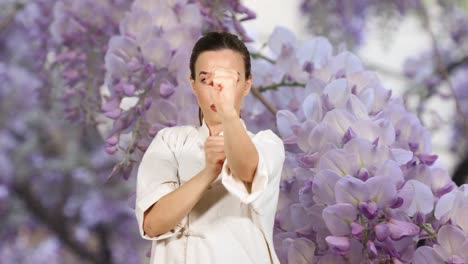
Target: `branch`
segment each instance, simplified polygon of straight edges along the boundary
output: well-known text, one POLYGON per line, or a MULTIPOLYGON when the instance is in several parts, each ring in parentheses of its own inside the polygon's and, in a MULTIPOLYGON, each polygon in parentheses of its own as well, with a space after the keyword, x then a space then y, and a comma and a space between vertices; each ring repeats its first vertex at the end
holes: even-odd
POLYGON ((68 224, 67 219, 63 214, 59 214, 56 209, 54 216, 40 203, 40 199, 35 195, 30 187, 25 184, 17 183, 12 183, 12 190, 24 201, 26 206, 30 212, 47 226, 51 230, 56 233, 60 240, 66 245, 78 256, 92 263, 112 263, 104 260, 110 260, 96 254, 87 248, 73 237, 70 233, 71 226, 68 224))
MULTIPOLYGON (((427 10, 424 4, 422 4, 421 7, 422 12, 421 13, 424 24, 431 38, 435 56, 437 68, 437 72, 439 72, 442 77, 447 83, 453 96, 455 102, 456 108, 457 113, 462 119, 464 130, 464 135, 468 137, 468 119, 465 115, 461 108, 460 103, 457 98, 455 90, 451 81, 450 82, 449 73, 447 66, 443 63, 436 36, 435 35, 431 28, 430 21, 427 10)), ((450 68, 453 70, 456 65, 450 68)))
POLYGON ((278 110, 270 103, 269 103, 261 93, 259 89, 260 88, 254 88, 254 86, 251 90, 253 94, 259 101, 263 103, 268 110, 269 110, 275 117, 278 110))
POLYGON ((102 263, 112 263, 112 256, 109 243, 108 238, 109 231, 104 224, 101 223, 96 226, 96 231, 98 235, 98 239, 100 243, 101 246, 100 251, 101 259, 102 263))
POLYGON ((6 15, 2 21, 0 21, 0 32, 1 32, 6 29, 9 24, 14 21, 15 18, 17 13, 21 11, 25 6, 25 4, 19 3, 15 3, 14 6, 15 6, 13 10, 10 14, 6 15))
POLYGON ((249 54, 251 55, 251 57, 255 59, 259 58, 262 59, 263 59, 273 64, 275 64, 275 61, 258 52, 253 52, 249 54))
POLYGON ((464 157, 456 166, 452 177, 453 181, 458 185, 456 186, 460 186, 464 184, 465 184, 468 174, 468 152, 466 153, 465 153, 464 157))
MULTIPOLYGON (((283 80, 282 82, 273 84, 266 86, 262 86, 257 88, 253 88, 251 89, 253 94, 259 101, 263 103, 268 110, 274 115, 276 116, 276 114, 278 110, 272 104, 268 102, 264 96, 260 93, 267 91, 268 90, 275 90, 280 87, 285 86, 300 86, 305 87, 305 84, 297 82, 292 82, 288 83, 283 80)), ((275 64, 275 61, 258 52, 251 52, 250 54, 253 59, 258 58, 263 59, 267 61, 272 64, 275 64)), ((262 48, 266 46, 266 42, 262 47, 262 48)))
POLYGON ((296 87, 298 86, 305 87, 305 84, 297 82, 287 82, 283 81, 279 83, 275 83, 267 86, 258 87, 257 89, 261 92, 264 92, 268 90, 276 90, 277 88, 285 86, 296 87))
POLYGON ((447 72, 450 73, 452 72, 459 67, 464 65, 468 65, 468 56, 466 56, 457 61, 447 64, 446 67, 447 72))

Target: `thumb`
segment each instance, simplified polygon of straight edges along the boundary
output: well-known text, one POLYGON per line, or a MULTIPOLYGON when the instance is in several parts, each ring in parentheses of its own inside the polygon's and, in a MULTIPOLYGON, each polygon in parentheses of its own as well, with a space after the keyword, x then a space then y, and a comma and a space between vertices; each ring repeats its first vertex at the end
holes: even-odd
POLYGON ((209 131, 209 135, 212 136, 217 136, 224 130, 221 130, 215 134, 213 130, 209 127, 208 126, 209 131))
MULTIPOLYGON (((212 128, 208 127, 209 131, 209 136, 214 136, 214 130, 213 132, 212 128)), ((218 132, 216 135, 217 135, 220 133, 218 132)))
POLYGON ((219 131, 216 135, 217 136, 223 136, 224 135, 223 130, 223 129, 219 131), (220 134, 223 133, 223 135, 220 134))

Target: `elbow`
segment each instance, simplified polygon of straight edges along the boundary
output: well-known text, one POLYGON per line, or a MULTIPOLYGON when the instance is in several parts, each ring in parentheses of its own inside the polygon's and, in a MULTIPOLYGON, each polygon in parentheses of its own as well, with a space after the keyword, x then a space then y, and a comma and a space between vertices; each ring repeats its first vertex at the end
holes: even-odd
POLYGON ((227 167, 228 173, 232 174, 233 177, 238 179, 246 183, 250 184, 253 182, 256 171, 258 166, 259 160, 258 152, 256 151, 253 159, 246 159, 249 161, 244 161, 237 167, 233 166, 229 167, 229 164, 227 167))
POLYGON ((148 220, 148 222, 143 224, 143 228, 144 234, 145 234, 150 238, 155 238, 165 233, 165 231, 162 231, 160 230, 161 228, 157 226, 153 223, 150 223, 148 220))
POLYGON ((256 171, 256 168, 253 169, 255 170, 250 170, 250 173, 246 174, 250 177, 246 177, 243 181, 248 184, 252 184, 252 182, 253 182, 256 171))
POLYGON ((143 230, 144 234, 150 238, 156 238, 176 228, 177 227, 182 227, 182 224, 174 225, 170 224, 170 223, 167 218, 166 220, 163 215, 159 214, 154 214, 150 217, 145 217, 143 221, 143 230))
POLYGON ((257 153, 255 156, 253 164, 251 164, 251 165, 247 171, 248 172, 243 175, 247 176, 243 178, 245 179, 242 179, 245 183, 252 184, 253 181, 256 173, 257 171, 259 160, 258 152, 255 153, 257 153))
POLYGON ((241 180, 246 184, 250 184, 251 185, 253 181, 253 178, 248 178, 250 179, 241 180))
POLYGON ((257 166, 256 166, 252 168, 247 170, 242 173, 238 174, 240 175, 243 175, 243 177, 236 177, 236 172, 233 171, 234 177, 235 177, 241 180, 245 183, 248 184, 252 184, 252 183, 254 179, 255 173, 256 175, 257 166))
POLYGON ((160 235, 161 232, 159 232, 158 227, 153 223, 159 223, 159 220, 155 220, 154 217, 155 212, 152 212, 154 208, 154 205, 151 207, 145 212, 143 222, 143 227, 144 235, 145 233, 148 237, 153 238, 159 235, 160 235), (151 215, 150 213, 151 211, 151 215))
POLYGON ((145 217, 144 220, 143 224, 143 228, 144 234, 151 238, 153 238, 157 236, 158 234, 155 229, 153 225, 152 225, 150 221, 148 221, 148 217, 145 217))
POLYGON ((150 238, 154 238, 158 235, 154 233, 153 233, 151 228, 149 227, 144 227, 144 234, 150 238))

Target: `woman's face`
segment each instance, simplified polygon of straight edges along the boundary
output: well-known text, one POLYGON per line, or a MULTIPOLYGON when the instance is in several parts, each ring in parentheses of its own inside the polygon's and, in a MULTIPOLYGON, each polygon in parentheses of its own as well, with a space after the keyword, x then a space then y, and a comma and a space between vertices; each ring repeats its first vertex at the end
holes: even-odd
POLYGON ((202 110, 205 120, 208 120, 217 122, 221 122, 221 116, 209 106, 215 102, 212 103, 207 89, 215 89, 214 87, 204 83, 204 79, 207 77, 207 73, 212 69, 216 67, 220 67, 235 70, 240 74, 239 80, 234 92, 234 107, 239 114, 243 99, 250 91, 252 80, 251 75, 247 80, 245 77, 245 69, 243 57, 240 53, 229 49, 224 49, 222 50, 201 52, 195 63, 195 81, 190 76, 190 79, 192 90, 196 96, 199 105, 202 110))

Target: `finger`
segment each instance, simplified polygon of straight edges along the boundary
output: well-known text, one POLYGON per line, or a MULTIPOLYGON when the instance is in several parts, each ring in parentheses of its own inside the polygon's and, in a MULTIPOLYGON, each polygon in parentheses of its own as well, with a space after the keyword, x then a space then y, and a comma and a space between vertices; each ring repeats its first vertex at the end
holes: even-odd
MULTIPOLYGON (((224 130, 221 130, 217 132, 216 135, 209 135, 207 138, 207 140, 218 139, 224 139, 224 136, 222 135, 218 135, 224 130)), ((211 134, 211 129, 210 132, 211 134)))
POLYGON ((220 143, 222 144, 209 144, 204 148, 207 150, 215 150, 224 149, 224 144, 220 143))
POLYGON ((236 73, 238 72, 216 72, 213 77, 216 78, 237 78, 237 76, 240 76, 236 73))
POLYGON ((238 79, 238 76, 234 75, 231 75, 227 76, 215 76, 213 79, 214 82, 217 83, 227 83, 235 81, 238 79))
POLYGON ((214 155, 221 154, 219 153, 224 153, 224 147, 220 147, 222 148, 209 148, 205 149, 205 151, 209 156, 214 155))
POLYGON ((206 139, 206 141, 224 141, 224 136, 219 136, 219 135, 222 131, 221 129, 220 133, 219 131, 217 136, 208 136, 206 139))
POLYGON ((224 136, 219 134, 224 130, 221 130, 217 132, 216 131, 216 135, 213 135, 214 132, 210 129, 209 128, 210 134, 206 139, 207 141, 210 140, 224 140, 224 136))
POLYGON ((213 68, 213 73, 214 71, 215 75, 240 75, 240 73, 234 69, 230 68, 226 68, 219 66, 213 68))
POLYGON ((224 145, 208 145, 205 147, 205 151, 218 151, 223 150, 224 152, 224 145))
POLYGON ((219 152, 215 154, 215 155, 221 159, 225 159, 226 158, 226 154, 223 152, 219 152))
MULTIPOLYGON (((240 79, 240 73, 234 70, 228 69, 230 70, 214 70, 213 72, 213 76, 214 80, 217 78, 223 78, 232 79, 232 82, 238 82, 240 79)), ((214 82, 216 82, 215 80, 214 82)))
POLYGON ((217 92, 220 92, 224 89, 222 88, 229 86, 224 82, 214 81, 212 86, 215 88, 217 92))
POLYGON ((211 72, 219 72, 228 71, 232 69, 230 68, 228 68, 223 66, 217 65, 213 65, 211 68, 211 72))
POLYGON ((215 77, 213 80, 213 86, 217 88, 220 86, 223 88, 225 87, 234 86, 237 81, 240 80, 236 77, 234 76, 230 76, 228 77, 215 77))
POLYGON ((224 141, 209 141, 209 142, 207 141, 205 145, 205 148, 218 147, 223 147, 224 145, 224 141))
POLYGON ((221 73, 215 74, 213 78, 216 79, 216 78, 220 78, 233 79, 231 80, 235 82, 239 81, 241 76, 239 72, 233 71, 234 72, 225 73, 221 73))
POLYGON ((208 140, 206 141, 210 143, 209 144, 219 145, 223 145, 224 144, 224 140, 223 138, 219 139, 218 138, 216 139, 212 139, 208 141, 208 140))
POLYGON ((208 141, 208 139, 205 143, 205 146, 219 146, 224 145, 224 141, 222 140, 212 140, 208 141))

